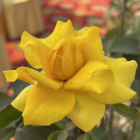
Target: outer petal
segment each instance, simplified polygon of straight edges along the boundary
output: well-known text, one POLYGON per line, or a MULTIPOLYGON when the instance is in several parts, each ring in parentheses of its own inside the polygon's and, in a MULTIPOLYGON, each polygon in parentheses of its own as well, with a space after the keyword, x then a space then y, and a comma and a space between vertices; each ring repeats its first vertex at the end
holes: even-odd
POLYGON ((5 71, 4 72, 7 82, 13 82, 17 79, 18 79, 22 80, 31 84, 34 84, 35 80, 36 81, 47 87, 54 88, 52 89, 57 89, 61 87, 63 84, 63 82, 62 81, 58 81, 50 79, 46 76, 44 75, 46 74, 43 74, 35 70, 25 67, 21 67, 17 68, 17 70, 5 71))
POLYGON ((85 27, 77 31, 75 31, 76 36, 80 36, 87 30, 88 30, 89 27, 85 27))
POLYGON ((87 62, 92 60, 104 62, 104 55, 103 48, 102 44, 101 39, 98 32, 99 32, 99 28, 95 27, 92 27, 90 28, 83 33, 83 36, 76 37, 76 44, 80 49, 82 53, 84 62, 84 64, 87 63, 87 62))
POLYGON ((84 92, 82 92, 76 91, 75 95, 76 99, 76 102, 74 107, 72 111, 68 114, 68 118, 70 118, 74 124, 84 131, 86 132, 91 130, 95 125, 99 123, 99 122, 102 118, 104 115, 105 109, 105 105, 97 102, 92 99, 89 95, 88 93, 84 92))
POLYGON ((82 91, 91 92, 99 94, 103 93, 106 90, 113 84, 114 80, 114 76, 112 70, 109 69, 109 66, 101 62, 95 61, 90 61, 81 69, 70 79, 65 83, 63 88, 67 90, 77 90, 82 91))
POLYGON ((127 101, 131 99, 136 93, 137 92, 135 92, 131 89, 129 88, 125 85, 119 81, 117 80, 115 80, 114 84, 107 90, 102 94, 101 95, 92 93, 89 93, 90 95, 95 101, 106 104, 111 104, 122 103, 127 101))
POLYGON ((47 39, 49 44, 50 44, 51 48, 53 48, 58 41, 64 38, 68 38, 71 34, 75 34, 75 32, 73 28, 72 24, 70 20, 69 19, 66 23, 61 21, 58 21, 56 26, 53 32, 47 39))
POLYGON ((55 89, 48 88, 40 84, 35 85, 33 88, 30 92, 27 97, 25 109, 23 113, 24 123, 26 125, 49 125, 60 120, 64 117, 73 109, 75 102, 74 92, 72 91, 67 91, 60 88, 57 90, 53 90, 55 89))
POLYGON ((110 69, 113 71, 115 78, 116 79, 117 79, 123 83, 127 86, 130 87, 135 77, 135 73, 136 71, 137 65, 136 61, 132 60, 133 61, 128 61, 124 58, 120 58, 116 59, 107 57, 105 57, 105 63, 108 65, 110 65, 110 69))
POLYGON ((27 87, 23 90, 22 91, 11 104, 13 107, 22 112, 24 111, 26 100, 27 96, 29 92, 33 87, 33 85, 31 85, 27 87))
POLYGON ((52 77, 49 63, 45 60, 47 60, 47 55, 50 53, 51 49, 41 41, 38 39, 29 34, 30 33, 25 32, 22 34, 20 46, 18 46, 24 49, 25 56, 27 60, 32 66, 36 68, 41 68, 39 67, 43 68, 46 73, 48 77, 52 77))
POLYGON ((42 68, 42 66, 39 59, 37 55, 33 52, 31 47, 26 47, 24 50, 24 54, 26 59, 31 66, 37 69, 40 68, 42 68))

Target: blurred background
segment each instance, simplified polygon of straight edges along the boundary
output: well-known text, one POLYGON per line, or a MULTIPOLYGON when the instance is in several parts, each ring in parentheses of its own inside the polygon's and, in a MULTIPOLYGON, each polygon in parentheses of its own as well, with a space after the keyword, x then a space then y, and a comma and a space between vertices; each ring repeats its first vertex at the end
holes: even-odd
MULTIPOLYGON (((14 94, 12 88, 12 83, 6 83, 2 70, 6 70, 15 69, 20 66, 29 66, 24 56, 23 50, 17 46, 20 44, 20 38, 23 32, 23 31, 27 31, 36 37, 41 38, 46 38, 53 30, 56 24, 57 20, 66 21, 70 18, 76 31, 86 26, 98 26, 100 29, 100 35, 103 41, 105 55, 113 57, 123 57, 122 53, 118 47, 118 51, 111 51, 111 44, 116 38, 121 37, 125 35, 131 35, 135 31, 140 30, 140 0, 126 0, 127 4, 123 5, 125 0, 0 0, 0 91, 4 92, 11 97, 14 94)), ((115 116, 116 121, 114 121, 114 129, 116 129, 115 133, 117 134, 121 131, 120 135, 122 135, 121 138, 113 138, 116 140, 126 139, 126 135, 123 134, 132 129, 130 121, 117 114, 115 116), (115 125, 119 126, 117 130, 115 125)), ((139 127, 135 136, 134 140, 140 140, 140 127, 139 127)), ((140 40, 140 35, 139 33, 135 35, 138 40, 140 40)), ((131 51, 131 49, 127 51, 131 51)), ((139 55, 140 53, 136 54, 139 55)))

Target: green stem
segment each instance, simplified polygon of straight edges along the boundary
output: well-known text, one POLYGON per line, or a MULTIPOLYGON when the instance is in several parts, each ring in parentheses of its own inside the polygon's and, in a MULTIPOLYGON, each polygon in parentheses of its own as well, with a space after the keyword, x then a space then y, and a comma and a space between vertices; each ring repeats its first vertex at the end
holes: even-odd
POLYGON ((106 125, 106 118, 104 116, 101 121, 100 127, 105 127, 106 125))
POLYGON ((123 0, 123 10, 121 15, 121 19, 120 32, 120 36, 123 36, 124 34, 124 28, 125 14, 126 8, 126 4, 128 0, 123 0))
POLYGON ((114 111, 110 110, 109 122, 109 126, 108 130, 109 138, 111 140, 113 139, 113 131, 112 133, 113 129, 113 112, 114 111))

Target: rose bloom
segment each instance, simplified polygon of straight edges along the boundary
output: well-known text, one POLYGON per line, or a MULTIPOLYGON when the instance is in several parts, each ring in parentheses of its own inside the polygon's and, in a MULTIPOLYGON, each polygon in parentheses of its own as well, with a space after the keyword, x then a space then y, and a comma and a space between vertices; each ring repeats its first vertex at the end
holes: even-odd
POLYGON ((65 23, 65 22, 58 21, 53 33, 48 37, 44 39, 38 39, 26 32, 23 33, 19 47, 23 48, 26 59, 30 64, 33 67, 37 69, 42 68, 41 73, 35 70, 27 67, 20 67, 15 70, 5 71, 4 72, 7 82, 14 82, 17 78, 31 84, 31 85, 25 88, 12 103, 13 107, 23 112, 24 124, 27 125, 48 125, 59 121, 65 117, 69 118, 74 124, 85 132, 89 131, 97 124, 98 124, 104 115, 105 111, 105 104, 113 104, 126 102, 132 98, 136 93, 129 87, 134 79, 137 66, 136 61, 128 61, 124 58, 115 59, 104 56, 103 48, 100 36, 99 35, 99 28, 94 26, 89 28, 85 27, 78 31, 75 31, 70 20, 65 23))

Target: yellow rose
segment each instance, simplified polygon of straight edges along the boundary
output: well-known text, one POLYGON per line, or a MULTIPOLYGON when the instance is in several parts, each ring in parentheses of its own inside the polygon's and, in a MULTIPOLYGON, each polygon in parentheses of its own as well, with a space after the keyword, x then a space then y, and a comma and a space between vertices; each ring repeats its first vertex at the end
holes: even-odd
POLYGON ((25 81, 31 84, 30 86, 26 87, 12 103, 12 106, 23 112, 24 124, 27 125, 49 125, 60 120, 66 116, 77 126, 85 132, 90 131, 101 120, 104 115, 105 109, 105 104, 113 104, 125 102, 131 99, 135 94, 137 93, 130 89, 130 85, 134 79, 137 66, 137 63, 133 60, 128 62, 125 58, 114 59, 104 56, 104 54, 101 39, 98 33, 100 28, 94 26, 90 28, 86 27, 78 31, 74 30, 70 20, 66 23, 58 21, 53 33, 47 39, 38 39, 32 36, 28 33, 24 32, 21 39, 20 47, 24 49, 26 59, 33 68, 41 68, 43 69, 41 73, 35 70, 25 67, 20 67, 15 70, 9 71, 4 71, 8 83, 9 82, 13 82, 17 79, 25 81))

